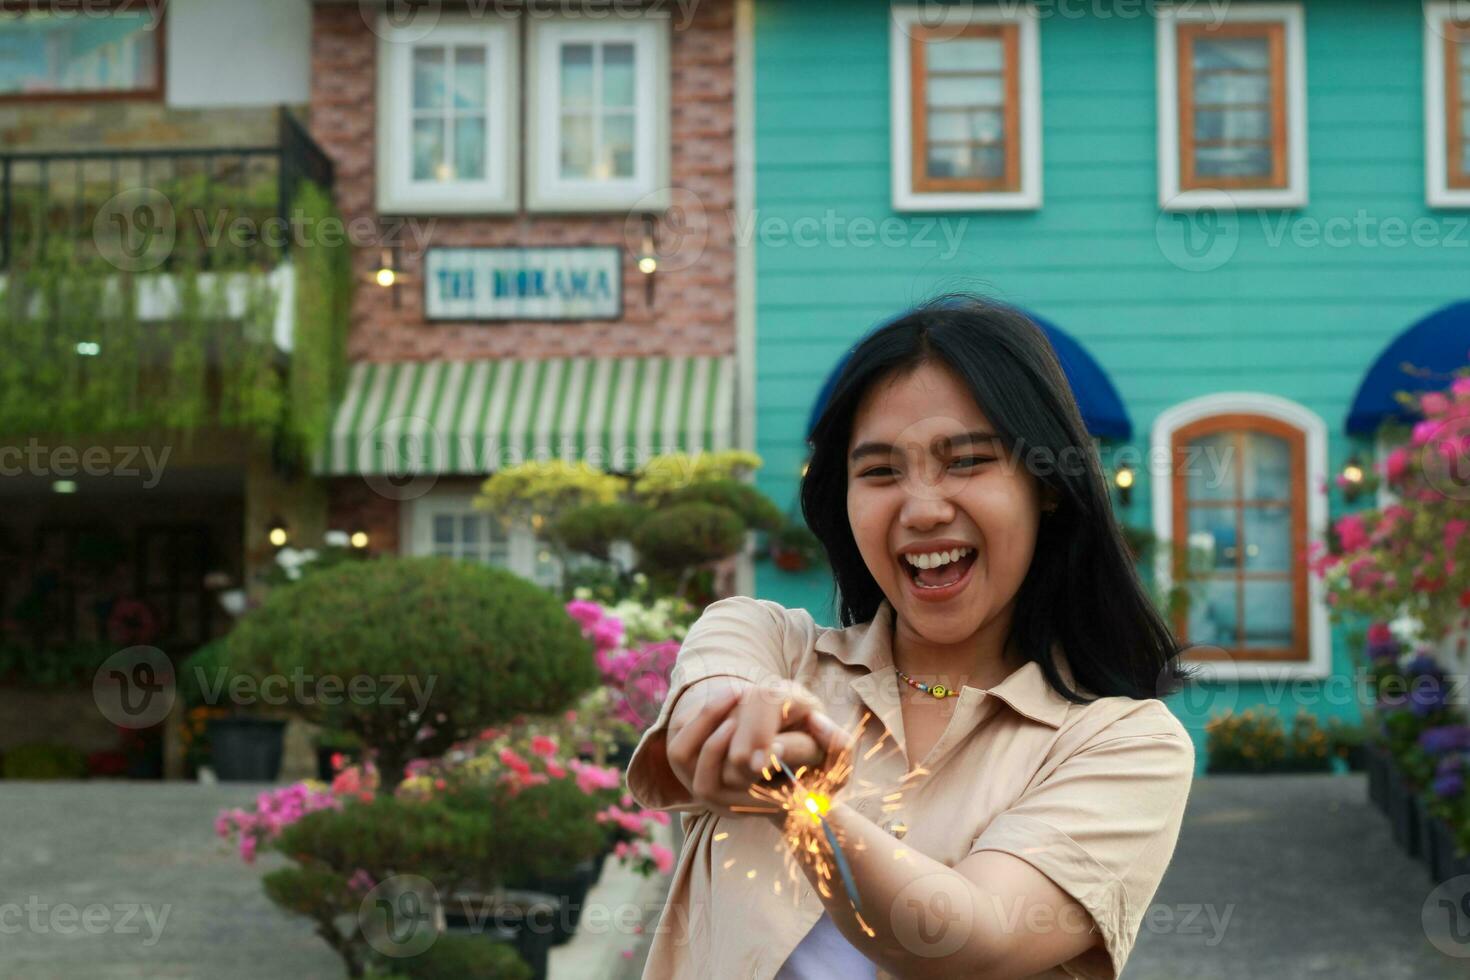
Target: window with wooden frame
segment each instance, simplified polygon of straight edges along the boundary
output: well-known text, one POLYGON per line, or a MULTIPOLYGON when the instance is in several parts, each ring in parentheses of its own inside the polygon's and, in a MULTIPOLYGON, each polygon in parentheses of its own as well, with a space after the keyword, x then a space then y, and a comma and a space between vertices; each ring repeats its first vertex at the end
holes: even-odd
POLYGON ((164 7, 140 0, 110 0, 79 6, 45 1, 0 10, 0 101, 127 98, 156 100, 163 97, 164 51, 164 7))
POLYGON ((1279 22, 1221 25, 1181 24, 1178 29, 1179 69, 1180 189, 1217 188, 1285 188, 1287 181, 1287 122, 1285 80, 1285 26, 1279 22))
POLYGON ((1172 473, 1173 583, 1185 586, 1191 600, 1176 616, 1175 629, 1182 643, 1193 645, 1191 659, 1306 663, 1310 659, 1308 601, 1306 435, 1283 420, 1260 415, 1231 413, 1203 418, 1175 428, 1171 442, 1172 473))
POLYGON ((1470 20, 1465 17, 1466 4, 1434 3, 1426 6, 1426 143, 1429 202, 1433 206, 1470 207, 1470 20))
POLYGON ((1034 208, 1040 206, 1039 97, 1038 37, 1034 10, 1024 5, 1010 10, 956 8, 952 16, 923 16, 918 8, 894 7, 891 28, 893 197, 896 210, 914 210, 1034 208))
POLYGON ((1165 207, 1228 202, 1236 206, 1300 206, 1306 204, 1305 70, 1300 6, 1293 4, 1255 4, 1228 8, 1222 20, 1199 10, 1162 13, 1159 23, 1161 202, 1165 207))
POLYGON ((912 188, 917 192, 990 191, 1015 192, 1020 188, 1018 29, 1015 24, 967 26, 956 37, 927 28, 918 29, 910 39, 912 188))

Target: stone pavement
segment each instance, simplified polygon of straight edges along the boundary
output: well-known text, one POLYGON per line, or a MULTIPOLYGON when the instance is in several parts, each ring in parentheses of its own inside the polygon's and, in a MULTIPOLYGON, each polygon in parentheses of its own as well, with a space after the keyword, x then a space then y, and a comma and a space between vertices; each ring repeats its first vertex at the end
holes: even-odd
MULTIPOLYGON (((339 980, 341 965, 304 921, 277 910, 264 896, 257 879, 280 860, 273 855, 248 868, 212 832, 213 817, 220 808, 249 803, 258 787, 237 785, 0 782, 0 976, 8 980, 161 980, 165 978, 339 980)), ((1470 958, 1452 959, 1428 944, 1419 917, 1432 888, 1422 868, 1393 847, 1385 820, 1367 804, 1363 776, 1202 777, 1196 781, 1176 856, 1151 906, 1124 980, 1295 980, 1317 976, 1340 980, 1446 980, 1470 976, 1470 958)), ((572 942, 553 951, 551 980, 636 980, 654 919, 638 934, 629 922, 661 901, 662 882, 624 873, 611 862, 588 904, 599 909, 572 942)))

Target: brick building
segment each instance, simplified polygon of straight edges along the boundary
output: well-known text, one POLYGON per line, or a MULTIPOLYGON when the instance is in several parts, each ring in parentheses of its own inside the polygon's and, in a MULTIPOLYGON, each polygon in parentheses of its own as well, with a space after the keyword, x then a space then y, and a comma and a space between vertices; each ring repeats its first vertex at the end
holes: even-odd
POLYGON ((474 490, 497 467, 532 457, 582 459, 622 473, 655 453, 736 446, 737 262, 732 215, 736 197, 735 3, 716 0, 685 10, 669 3, 548 11, 493 4, 395 9, 320 0, 312 11, 310 130, 336 167, 335 198, 346 222, 373 221, 382 231, 384 247, 357 252, 359 280, 349 339, 350 380, 316 470, 328 480, 329 526, 364 530, 374 553, 449 554, 498 562, 548 584, 560 573, 529 527, 507 535, 470 505, 474 490))

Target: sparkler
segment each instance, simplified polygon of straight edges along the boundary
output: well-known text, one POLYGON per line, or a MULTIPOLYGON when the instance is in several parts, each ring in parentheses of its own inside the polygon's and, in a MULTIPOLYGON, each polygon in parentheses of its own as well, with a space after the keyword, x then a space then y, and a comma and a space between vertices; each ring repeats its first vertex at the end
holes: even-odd
MULTIPOLYGON (((772 765, 761 769, 766 783, 783 778, 773 785, 753 785, 749 793, 766 806, 735 807, 731 810, 767 814, 786 812, 782 841, 778 846, 784 852, 788 878, 794 883, 801 872, 795 867, 798 860, 810 861, 815 872, 817 889, 825 899, 833 895, 829 885, 836 870, 860 928, 870 937, 876 934, 863 918, 858 890, 838 832, 826 817, 835 795, 854 775, 853 754, 872 713, 865 713, 848 742, 830 767, 809 771, 805 765, 793 770, 774 753, 770 757, 772 765)), ((891 812, 900 808, 901 791, 883 795, 883 812, 891 812)), ((864 761, 873 758, 889 740, 887 732, 863 754, 864 761)), ((864 795, 880 789, 862 778, 855 780, 864 795)), ((926 773, 921 768, 907 774, 904 781, 926 773)), ((772 884, 776 894, 782 893, 779 879, 772 884)), ((783 719, 790 705, 783 706, 783 719)), ((901 751, 895 744, 889 752, 901 751)), ((855 849, 864 849, 860 842, 855 849)))

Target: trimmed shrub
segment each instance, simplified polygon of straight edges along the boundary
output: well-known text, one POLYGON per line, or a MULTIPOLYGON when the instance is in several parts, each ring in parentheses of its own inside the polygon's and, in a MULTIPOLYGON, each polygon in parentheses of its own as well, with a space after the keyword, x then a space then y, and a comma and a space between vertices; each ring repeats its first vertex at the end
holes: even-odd
POLYGON ((604 561, 610 560, 609 546, 617 540, 631 540, 637 528, 650 514, 649 510, 637 504, 614 503, 591 505, 574 509, 557 518, 548 528, 547 535, 550 540, 568 550, 587 554, 604 561))
POLYGON ((264 604, 244 617, 228 638, 231 666, 264 683, 268 677, 294 695, 304 681, 306 697, 288 696, 285 708, 324 726, 354 734, 377 753, 382 786, 389 791, 401 781, 407 760, 442 755, 450 745, 517 714, 545 714, 564 710, 599 681, 590 645, 554 595, 508 571, 446 558, 426 557, 350 562, 306 577, 294 585, 273 591, 264 604))
POLYGON ((669 504, 706 503, 724 507, 738 515, 747 527, 754 530, 774 531, 784 526, 785 518, 779 507, 752 485, 733 480, 710 480, 693 484, 672 494, 669 498, 669 504))
POLYGON ((465 980, 470 977, 479 980, 531 980, 533 974, 530 966, 520 959, 513 947, 501 943, 491 942, 480 936, 440 935, 424 953, 398 960, 394 966, 404 976, 417 980, 465 980))
POLYGON ((737 514, 725 507, 707 503, 684 503, 659 511, 640 526, 632 542, 639 554, 640 560, 652 569, 660 571, 676 570, 719 560, 737 552, 744 542, 745 526, 737 514))

